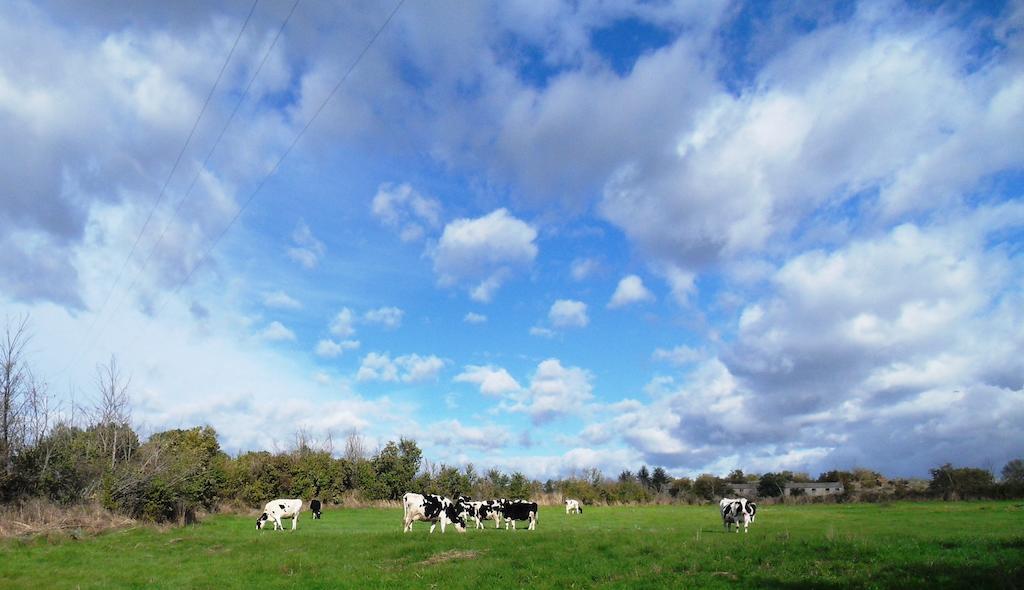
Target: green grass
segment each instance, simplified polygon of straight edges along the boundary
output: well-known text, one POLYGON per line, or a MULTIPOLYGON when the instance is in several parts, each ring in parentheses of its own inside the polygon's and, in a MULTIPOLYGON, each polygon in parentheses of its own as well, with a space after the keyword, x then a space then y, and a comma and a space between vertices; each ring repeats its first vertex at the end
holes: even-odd
POLYGON ((1011 502, 967 502, 792 506, 762 506, 749 534, 725 534, 714 506, 585 507, 583 516, 567 516, 559 507, 542 507, 536 531, 470 530, 463 536, 454 532, 427 534, 427 524, 415 523, 413 533, 401 534, 401 510, 328 510, 320 522, 303 515, 296 532, 255 531, 253 517, 215 516, 192 528, 164 530, 142 527, 82 540, 62 539, 7 540, 0 542, 0 588, 250 588, 255 587, 358 588, 648 588, 719 587, 792 588, 805 587, 1024 588, 1024 504, 1011 502))

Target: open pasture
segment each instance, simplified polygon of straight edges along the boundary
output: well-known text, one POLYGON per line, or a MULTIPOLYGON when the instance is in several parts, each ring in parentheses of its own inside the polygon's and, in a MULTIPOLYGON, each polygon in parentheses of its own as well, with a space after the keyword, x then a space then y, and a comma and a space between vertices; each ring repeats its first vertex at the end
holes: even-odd
POLYGON ((749 534, 724 533, 716 506, 585 507, 583 516, 567 516, 561 506, 542 507, 536 531, 483 530, 427 534, 428 524, 416 522, 411 533, 401 534, 401 509, 331 509, 317 522, 304 512, 297 531, 255 531, 255 517, 217 515, 194 527, 160 530, 144 526, 85 539, 0 540, 0 588, 44 587, 49 588, 348 588, 567 588, 746 587, 769 588, 821 587, 1024 588, 1024 506, 1018 502, 964 502, 786 506, 762 506, 749 534))

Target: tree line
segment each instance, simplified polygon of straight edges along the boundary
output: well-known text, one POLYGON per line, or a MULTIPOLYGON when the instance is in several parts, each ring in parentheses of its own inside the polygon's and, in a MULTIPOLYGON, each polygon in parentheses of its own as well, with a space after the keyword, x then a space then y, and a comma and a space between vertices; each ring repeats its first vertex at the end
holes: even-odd
POLYGON ((275 497, 317 498, 332 504, 397 500, 407 491, 490 498, 572 497, 587 503, 712 502, 734 493, 733 484, 757 482, 759 498, 780 497, 787 482, 841 481, 845 494, 829 500, 847 501, 916 498, 968 499, 1024 496, 1024 461, 1017 459, 1005 465, 999 482, 989 470, 946 464, 931 470, 931 480, 891 480, 872 470, 828 471, 813 479, 808 474, 787 471, 749 475, 738 469, 723 477, 712 474, 674 478, 661 466, 622 471, 617 477, 607 477, 596 468, 541 482, 518 472, 431 463, 413 439, 399 438, 371 451, 359 433, 350 432, 336 449, 333 439, 316 440, 300 429, 289 451, 247 451, 232 457, 221 449, 215 430, 208 426, 160 431, 143 438, 132 426, 129 381, 114 359, 96 368, 94 403, 58 408, 45 383, 32 372, 25 353, 30 339, 26 317, 6 323, 0 342, 0 503, 10 503, 41 497, 60 505, 98 501, 109 509, 141 520, 189 522, 198 510, 213 511, 227 504, 251 509, 275 497))

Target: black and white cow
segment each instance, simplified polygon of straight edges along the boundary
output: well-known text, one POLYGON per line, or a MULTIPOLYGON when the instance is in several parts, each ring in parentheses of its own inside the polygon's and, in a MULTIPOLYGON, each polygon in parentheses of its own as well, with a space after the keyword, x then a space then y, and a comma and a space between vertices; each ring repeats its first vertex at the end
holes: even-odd
POLYGON ((447 524, 454 524, 458 532, 466 533, 465 521, 461 513, 465 510, 461 506, 461 502, 455 503, 445 497, 433 494, 424 495, 412 493, 406 493, 403 497, 404 518, 403 523, 403 532, 408 532, 412 530, 412 523, 416 521, 427 521, 432 523, 429 532, 432 533, 439 522, 441 526, 441 533, 445 532, 447 524))
POLYGON ((505 527, 507 531, 510 523, 515 531, 515 521, 520 520, 524 520, 529 521, 528 530, 535 530, 537 520, 538 506, 536 502, 529 502, 522 500, 514 500, 510 501, 502 499, 500 501, 499 507, 502 516, 505 520, 505 527))
POLYGON ((277 499, 269 502, 265 505, 264 511, 257 520, 256 525, 257 530, 262 529, 265 523, 269 520, 273 520, 275 531, 279 529, 284 530, 281 520, 283 518, 292 518, 292 530, 297 529, 297 522, 303 502, 301 499, 277 499))
POLYGON ((321 512, 322 506, 320 500, 316 499, 312 499, 309 506, 312 514, 313 519, 321 519, 321 512))
POLYGON ((473 518, 476 524, 475 528, 480 529, 484 529, 483 521, 490 520, 494 520, 496 529, 500 527, 500 523, 501 515, 498 500, 488 500, 486 501, 468 501, 464 503, 466 511, 467 518, 473 518))
POLYGON ((723 498, 720 502, 720 508, 723 521, 723 525, 728 531, 731 530, 731 525, 736 524, 736 533, 739 533, 741 524, 745 533, 748 532, 749 524, 753 522, 756 514, 756 504, 747 500, 746 498, 723 498))
POLYGON ((574 513, 578 514, 582 514, 582 509, 580 501, 573 499, 565 499, 566 514, 574 513))

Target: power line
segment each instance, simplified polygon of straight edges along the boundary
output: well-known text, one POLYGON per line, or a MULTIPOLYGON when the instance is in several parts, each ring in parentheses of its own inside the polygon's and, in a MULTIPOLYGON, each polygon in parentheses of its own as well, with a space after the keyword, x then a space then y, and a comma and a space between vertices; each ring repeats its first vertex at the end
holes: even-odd
MULTIPOLYGON (((394 17, 406 0, 399 0, 387 18, 374 34, 363 49, 349 66, 341 78, 322 102, 311 117, 280 156, 272 168, 263 178, 237 211, 227 225, 204 252, 183 280, 171 291, 171 295, 177 294, 180 290, 190 279, 198 268, 206 261, 213 250, 259 193, 268 181, 277 171, 284 160, 348 78, 359 63, 394 17)), ((164 307, 161 305, 157 312, 164 307)))
MULTIPOLYGON (((130 260, 132 259, 140 241, 162 200, 170 181, 179 165, 212 98, 247 26, 260 0, 254 0, 253 4, 242 25, 212 87, 211 88, 196 119, 163 184, 155 202, 148 215, 118 273, 113 285, 107 294, 100 309, 86 332, 86 337, 92 332, 107 306, 113 293, 116 289, 130 260)), ((74 360, 78 360, 77 354, 74 360)))
MULTIPOLYGON (((258 66, 251 77, 221 129, 216 139, 208 151, 201 165, 197 169, 187 189, 178 200, 162 230, 125 293, 111 312, 110 316, 114 317, 131 294, 162 241, 173 222, 185 200, 190 196, 202 171, 207 168, 213 155, 253 85, 258 77, 301 0, 295 0, 290 10, 264 54, 258 66)), ((98 340, 104 329, 105 325, 94 335, 93 341, 98 340)))

